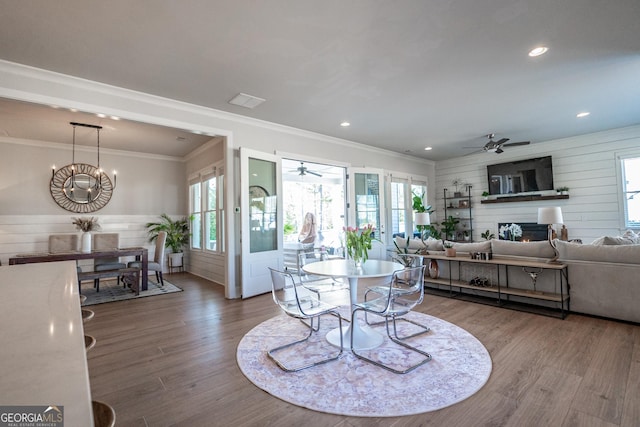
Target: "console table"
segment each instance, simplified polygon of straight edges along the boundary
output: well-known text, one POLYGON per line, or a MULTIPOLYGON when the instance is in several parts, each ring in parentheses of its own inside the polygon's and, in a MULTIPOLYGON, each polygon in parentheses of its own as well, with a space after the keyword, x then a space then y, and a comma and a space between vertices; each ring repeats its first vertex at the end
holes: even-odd
POLYGON ((570 289, 567 265, 560 263, 551 263, 521 259, 496 259, 484 260, 474 259, 469 256, 461 256, 449 257, 438 254, 428 254, 424 256, 425 260, 435 260, 448 263, 449 271, 448 277, 431 278, 428 274, 425 274, 425 286, 431 289, 447 291, 449 296, 477 296, 495 298, 496 305, 514 308, 524 308, 517 305, 525 301, 532 304, 538 301, 544 301, 548 304, 543 307, 548 309, 550 304, 559 317, 564 319, 570 310, 570 289), (541 274, 545 271, 551 271, 554 275, 554 292, 548 292, 534 291, 532 281, 518 283, 519 287, 512 287, 509 283, 509 268, 516 268, 541 269, 541 274), (497 282, 486 286, 478 286, 461 279, 461 267, 462 263, 472 263, 495 267, 497 274, 497 282), (457 269, 457 278, 454 277, 457 269))

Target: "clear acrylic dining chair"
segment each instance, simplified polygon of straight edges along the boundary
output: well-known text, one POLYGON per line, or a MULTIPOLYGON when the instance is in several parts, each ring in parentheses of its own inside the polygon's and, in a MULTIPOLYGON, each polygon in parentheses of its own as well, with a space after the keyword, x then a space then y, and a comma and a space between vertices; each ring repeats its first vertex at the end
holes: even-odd
MULTIPOLYGON (((298 276, 301 284, 307 289, 315 293, 318 299, 321 299, 322 293, 325 293, 349 290, 349 285, 347 281, 341 278, 336 278, 324 276, 318 276, 306 273, 303 269, 304 266, 314 262, 325 261, 329 259, 328 253, 325 249, 319 248, 311 248, 298 254, 298 266, 299 264, 298 276)), ((318 318, 314 331, 318 331, 320 327, 320 318, 318 318)), ((313 323, 308 323, 304 321, 302 322, 311 326, 313 323)), ((348 294, 345 300, 348 305, 348 294)), ((342 320, 349 322, 346 318, 342 320)))
POLYGON ((321 301, 299 283, 295 281, 289 272, 269 268, 272 282, 272 294, 274 302, 289 316, 297 319, 310 321, 305 325, 308 329, 307 337, 268 350, 267 354, 283 371, 294 372, 336 360, 342 355, 344 346, 341 338, 341 344, 338 352, 312 362, 292 367, 276 357, 276 353, 284 349, 307 342, 317 329, 313 327, 314 319, 319 319, 320 316, 329 314, 338 318, 340 328, 342 328, 342 319, 335 306, 321 301))
POLYGON ((319 300, 322 293, 342 291, 350 289, 347 281, 341 278, 337 278, 324 276, 317 276, 304 272, 303 267, 311 263, 330 260, 328 253, 325 249, 319 248, 315 248, 309 251, 302 252, 298 255, 300 268, 298 274, 300 281, 303 286, 316 294, 319 300))
MULTIPOLYGON (((383 317, 388 338, 393 342, 420 355, 419 361, 410 365, 404 369, 399 369, 359 353, 353 347, 353 333, 351 337, 351 345, 353 354, 358 358, 398 374, 405 374, 430 361, 432 357, 429 353, 409 344, 404 340, 397 337, 396 320, 410 312, 414 307, 422 302, 424 295, 423 281, 425 266, 407 268, 394 272, 387 286, 387 291, 375 299, 355 304, 352 313, 352 322, 356 319, 358 311, 374 314, 383 317), (407 285, 401 293, 395 290, 402 288, 400 282, 407 285), (393 335, 390 329, 390 323, 393 327, 393 335)), ((397 358, 398 361, 406 358, 397 358)))
MULTIPOLYGON (((412 282, 414 276, 410 274, 401 275, 400 279, 393 283, 393 287, 390 288, 388 284, 373 286, 366 289, 364 296, 366 302, 371 296, 378 297, 381 295, 386 295, 390 290, 396 294, 400 294, 404 292, 411 292, 416 284, 412 282)), ((423 256, 415 254, 405 254, 401 253, 394 255, 393 260, 402 264, 407 268, 419 267, 423 265, 423 256)), ((394 319, 394 333, 395 331, 395 321, 404 321, 413 324, 419 328, 416 332, 402 337, 396 335, 396 339, 408 339, 431 331, 429 327, 413 320, 402 317, 398 317, 394 319)), ((368 325, 373 326, 382 324, 385 321, 374 322, 370 322, 366 311, 365 314, 365 320, 368 325)))

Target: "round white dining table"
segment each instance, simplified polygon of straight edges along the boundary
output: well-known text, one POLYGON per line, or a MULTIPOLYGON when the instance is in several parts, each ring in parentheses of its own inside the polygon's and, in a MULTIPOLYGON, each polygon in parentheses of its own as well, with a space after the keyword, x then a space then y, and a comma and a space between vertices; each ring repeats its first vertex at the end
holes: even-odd
MULTIPOLYGON (((308 274, 341 278, 347 278, 349 282, 351 310, 357 302, 358 284, 358 278, 375 278, 392 276, 394 272, 404 268, 402 264, 396 262, 380 260, 368 260, 360 267, 356 268, 354 261, 345 259, 336 259, 311 263, 303 266, 303 270, 308 274)), ((365 323, 362 324, 356 319, 347 326, 343 326, 341 330, 337 328, 329 332, 326 337, 328 342, 338 347, 340 346, 340 333, 345 346, 349 346, 351 338, 351 332, 353 328, 353 347, 357 350, 364 350, 376 348, 383 343, 384 336, 376 332, 365 323)))

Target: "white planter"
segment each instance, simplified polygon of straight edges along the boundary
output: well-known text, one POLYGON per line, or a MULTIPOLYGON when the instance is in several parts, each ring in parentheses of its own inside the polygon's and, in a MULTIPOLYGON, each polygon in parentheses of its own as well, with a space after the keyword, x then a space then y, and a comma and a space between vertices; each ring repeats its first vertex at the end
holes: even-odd
POLYGON ((183 252, 179 252, 177 253, 170 253, 169 256, 169 267, 171 268, 178 267, 182 267, 183 265, 183 252))
POLYGON ((91 232, 84 232, 81 237, 81 252, 86 253, 90 253, 92 249, 92 237, 91 232))

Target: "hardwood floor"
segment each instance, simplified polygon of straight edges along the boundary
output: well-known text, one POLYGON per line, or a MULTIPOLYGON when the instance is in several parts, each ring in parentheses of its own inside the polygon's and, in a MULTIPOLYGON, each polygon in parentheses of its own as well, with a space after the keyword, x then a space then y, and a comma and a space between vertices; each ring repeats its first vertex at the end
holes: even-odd
POLYGON ((439 411, 398 418, 355 418, 315 412, 286 403, 258 389, 243 376, 235 361, 236 346, 243 335, 259 323, 280 313, 269 294, 244 300, 225 300, 222 287, 187 273, 166 275, 167 280, 182 288, 184 292, 93 306, 95 317, 85 325, 85 331, 97 338, 97 345, 87 354, 93 398, 110 403, 116 409, 118 426, 433 426, 640 426, 640 326, 570 314, 565 320, 428 295, 419 310, 454 323, 476 336, 490 352, 494 369, 487 384, 477 393, 465 401, 439 411))

